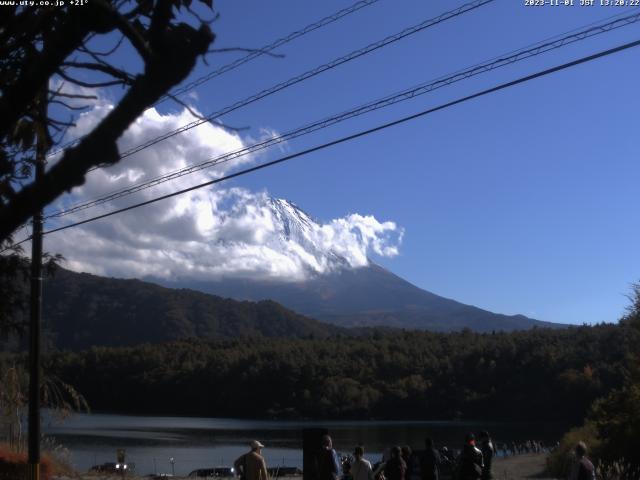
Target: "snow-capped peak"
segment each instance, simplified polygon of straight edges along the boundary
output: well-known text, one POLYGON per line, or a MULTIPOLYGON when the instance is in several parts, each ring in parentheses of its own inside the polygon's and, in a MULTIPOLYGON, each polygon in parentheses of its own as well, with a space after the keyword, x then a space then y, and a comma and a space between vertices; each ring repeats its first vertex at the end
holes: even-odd
POLYGON ((293 249, 297 255, 307 259, 306 268, 313 273, 325 273, 341 268, 358 268, 369 264, 368 254, 372 252, 384 256, 392 256, 397 254, 397 244, 401 241, 402 231, 392 222, 379 223, 374 217, 354 214, 325 223, 316 220, 291 201, 284 199, 265 196, 264 200, 273 218, 275 231, 284 250, 293 249), (396 233, 391 239, 389 233, 396 233))
POLYGON ((288 200, 269 197, 269 202, 275 218, 277 219, 282 226, 286 240, 295 239, 300 239, 305 238, 309 239, 309 235, 313 228, 319 226, 319 223, 315 221, 305 212, 296 205, 288 200))

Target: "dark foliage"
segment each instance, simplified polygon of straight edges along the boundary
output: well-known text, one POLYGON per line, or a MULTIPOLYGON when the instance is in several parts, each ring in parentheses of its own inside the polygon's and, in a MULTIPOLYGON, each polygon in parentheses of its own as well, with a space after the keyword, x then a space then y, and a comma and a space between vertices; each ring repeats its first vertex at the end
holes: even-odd
MULTIPOLYGON (((17 453, 9 449, 4 445, 0 444, 0 480, 13 480, 23 478, 28 478, 28 461, 26 453, 17 453)), ((52 477, 53 463, 49 457, 45 455, 40 464, 39 478, 43 480, 51 480, 52 477)))
MULTIPOLYGON (((137 280, 124 280, 77 273, 58 268, 57 274, 45 282, 43 290, 43 317, 47 343, 61 349, 81 350, 94 346, 130 346, 142 343, 157 343, 194 337, 203 338, 233 338, 239 335, 263 336, 324 337, 335 333, 367 334, 367 328, 350 329, 319 322, 293 312, 273 301, 239 302, 187 289, 172 289, 137 280)), ((20 308, 25 305, 28 276, 28 262, 21 261, 26 270, 23 281, 15 282, 13 275, 3 276, 0 272, 0 289, 5 285, 13 293, 6 298, 15 298, 14 315, 4 315, 10 322, 23 324, 26 312, 20 308)), ((459 330, 466 324, 477 326, 482 331, 487 331, 472 310, 464 317, 464 312, 450 311, 436 314, 442 318, 450 318, 451 329, 459 330)), ((484 320, 493 326, 490 313, 484 320)), ((513 329, 515 325, 508 325, 503 322, 503 327, 513 329)), ((523 322, 520 328, 531 326, 523 322)), ((425 312, 430 319, 433 312, 425 312)))
POLYGON ((20 254, 15 253, 8 255, 0 255, 0 299, 0 335, 5 338, 9 335, 22 333, 26 329, 25 314, 25 308, 28 304, 28 292, 27 288, 29 276, 29 265, 20 254))
MULTIPOLYGON (((28 299, 28 288, 31 271, 30 263, 23 255, 23 250, 19 247, 8 248, 9 253, 0 256, 0 339, 5 339, 11 336, 23 336, 27 329, 28 299)), ((60 255, 51 255, 47 253, 43 257, 43 276, 52 278, 55 273, 62 258, 60 255)), ((0 249, 11 246, 12 240, 10 236, 7 242, 0 242, 0 249)))
MULTIPOLYGON (((595 401, 590 410, 583 426, 565 434, 559 449, 551 455, 550 471, 557 476, 566 476, 573 460, 569 453, 575 446, 578 441, 585 441, 589 447, 589 454, 597 468, 598 478, 605 480, 637 480, 640 476, 640 457, 638 453, 637 440, 640 436, 640 351, 636 345, 625 351, 623 382, 595 401)), ((631 303, 620 323, 621 329, 637 341, 640 331, 640 284, 634 284, 629 298, 631 303)))
MULTIPOLYGON (((637 447, 637 442, 640 435, 640 350, 637 345, 628 352, 627 363, 628 367, 624 385, 616 389, 603 398, 595 402, 589 416, 588 421, 593 423, 597 429, 598 435, 602 442, 597 452, 603 471, 611 473, 608 478, 614 478, 624 480, 634 480, 640 478, 640 458, 637 447)), ((631 305, 620 323, 630 330, 640 334, 640 283, 632 286, 631 305)))
POLYGON ((500 334, 404 332, 373 333, 368 337, 335 336, 327 339, 275 339, 247 337, 234 340, 211 342, 195 340, 127 348, 95 348, 79 353, 62 353, 52 356, 50 369, 83 392, 95 410, 124 412, 253 417, 393 418, 462 418, 581 421, 591 403, 622 383, 627 370, 627 355, 639 344, 640 332, 626 326, 602 325, 561 330, 544 329, 500 334))
POLYGON ((252 302, 239 302, 185 289, 170 289, 138 280, 121 280, 71 272, 60 268, 53 279, 45 282, 43 300, 43 320, 52 344, 58 348, 77 350, 96 345, 105 346, 131 346, 143 343, 157 343, 189 338, 221 339, 242 336, 289 337, 325 337, 344 330, 337 327, 326 325, 295 313, 272 301, 252 302))

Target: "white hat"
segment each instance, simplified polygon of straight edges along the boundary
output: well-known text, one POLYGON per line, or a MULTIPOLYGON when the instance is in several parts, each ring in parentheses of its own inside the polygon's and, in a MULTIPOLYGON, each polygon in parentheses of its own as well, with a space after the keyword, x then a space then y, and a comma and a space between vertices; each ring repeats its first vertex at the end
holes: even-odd
POLYGON ((250 445, 253 450, 254 450, 258 448, 264 448, 264 445, 258 441, 256 440, 254 440, 250 442, 250 445))

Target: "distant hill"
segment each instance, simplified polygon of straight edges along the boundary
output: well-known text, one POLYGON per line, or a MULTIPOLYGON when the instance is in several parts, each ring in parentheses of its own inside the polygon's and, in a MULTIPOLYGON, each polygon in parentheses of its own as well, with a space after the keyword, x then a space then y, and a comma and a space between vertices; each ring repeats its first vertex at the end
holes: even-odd
POLYGON ((345 327, 364 326, 375 327, 379 326, 437 331, 454 331, 466 328, 479 332, 525 330, 535 327, 565 327, 566 325, 536 320, 522 315, 505 315, 495 313, 439 296, 419 288, 376 264, 372 263, 368 267, 356 268, 343 268, 329 274, 314 276, 305 282, 285 282, 227 279, 207 282, 184 279, 175 282, 157 281, 171 287, 184 287, 235 299, 256 301, 264 299, 271 299, 295 311, 322 321, 345 327))
POLYGON ((232 300, 186 289, 171 289, 138 280, 123 280, 73 272, 59 268, 55 276, 45 281, 43 292, 43 324, 53 337, 54 343, 58 348, 76 350, 95 345, 108 346, 130 346, 142 343, 157 343, 187 338, 218 339, 243 336, 286 337, 310 337, 323 338, 342 330, 295 313, 272 301, 249 302, 232 300))

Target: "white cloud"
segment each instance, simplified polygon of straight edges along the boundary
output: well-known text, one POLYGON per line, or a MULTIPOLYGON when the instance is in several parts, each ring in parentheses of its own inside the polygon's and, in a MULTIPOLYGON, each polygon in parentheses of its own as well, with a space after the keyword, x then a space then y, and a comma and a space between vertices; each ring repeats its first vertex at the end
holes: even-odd
MULTIPOLYGON (((206 187, 170 199, 51 235, 47 239, 47 250, 64 254, 70 269, 120 277, 145 277, 211 279, 226 277, 245 277, 269 279, 297 280, 343 267, 360 267, 368 264, 368 256, 372 254, 389 257, 397 255, 403 232, 394 222, 379 222, 376 218, 355 213, 323 223, 315 221, 290 202, 271 198, 266 192, 253 192, 240 188, 227 189, 206 187)), ((211 124, 204 124, 151 147, 111 167, 91 172, 86 183, 58 203, 58 207, 94 198, 128 186, 243 147, 245 142, 238 135, 211 124)), ((66 216, 60 224, 78 220, 219 177, 235 165, 253 161, 253 157, 245 157, 223 165, 191 174, 86 211, 66 216)), ((162 115, 151 108, 130 127, 119 143, 121 152, 193 120, 189 112, 162 115)), ((81 116, 75 135, 82 135, 107 113, 111 105, 101 104, 81 116)), ((272 131, 262 131, 262 135, 274 135, 272 131)))

